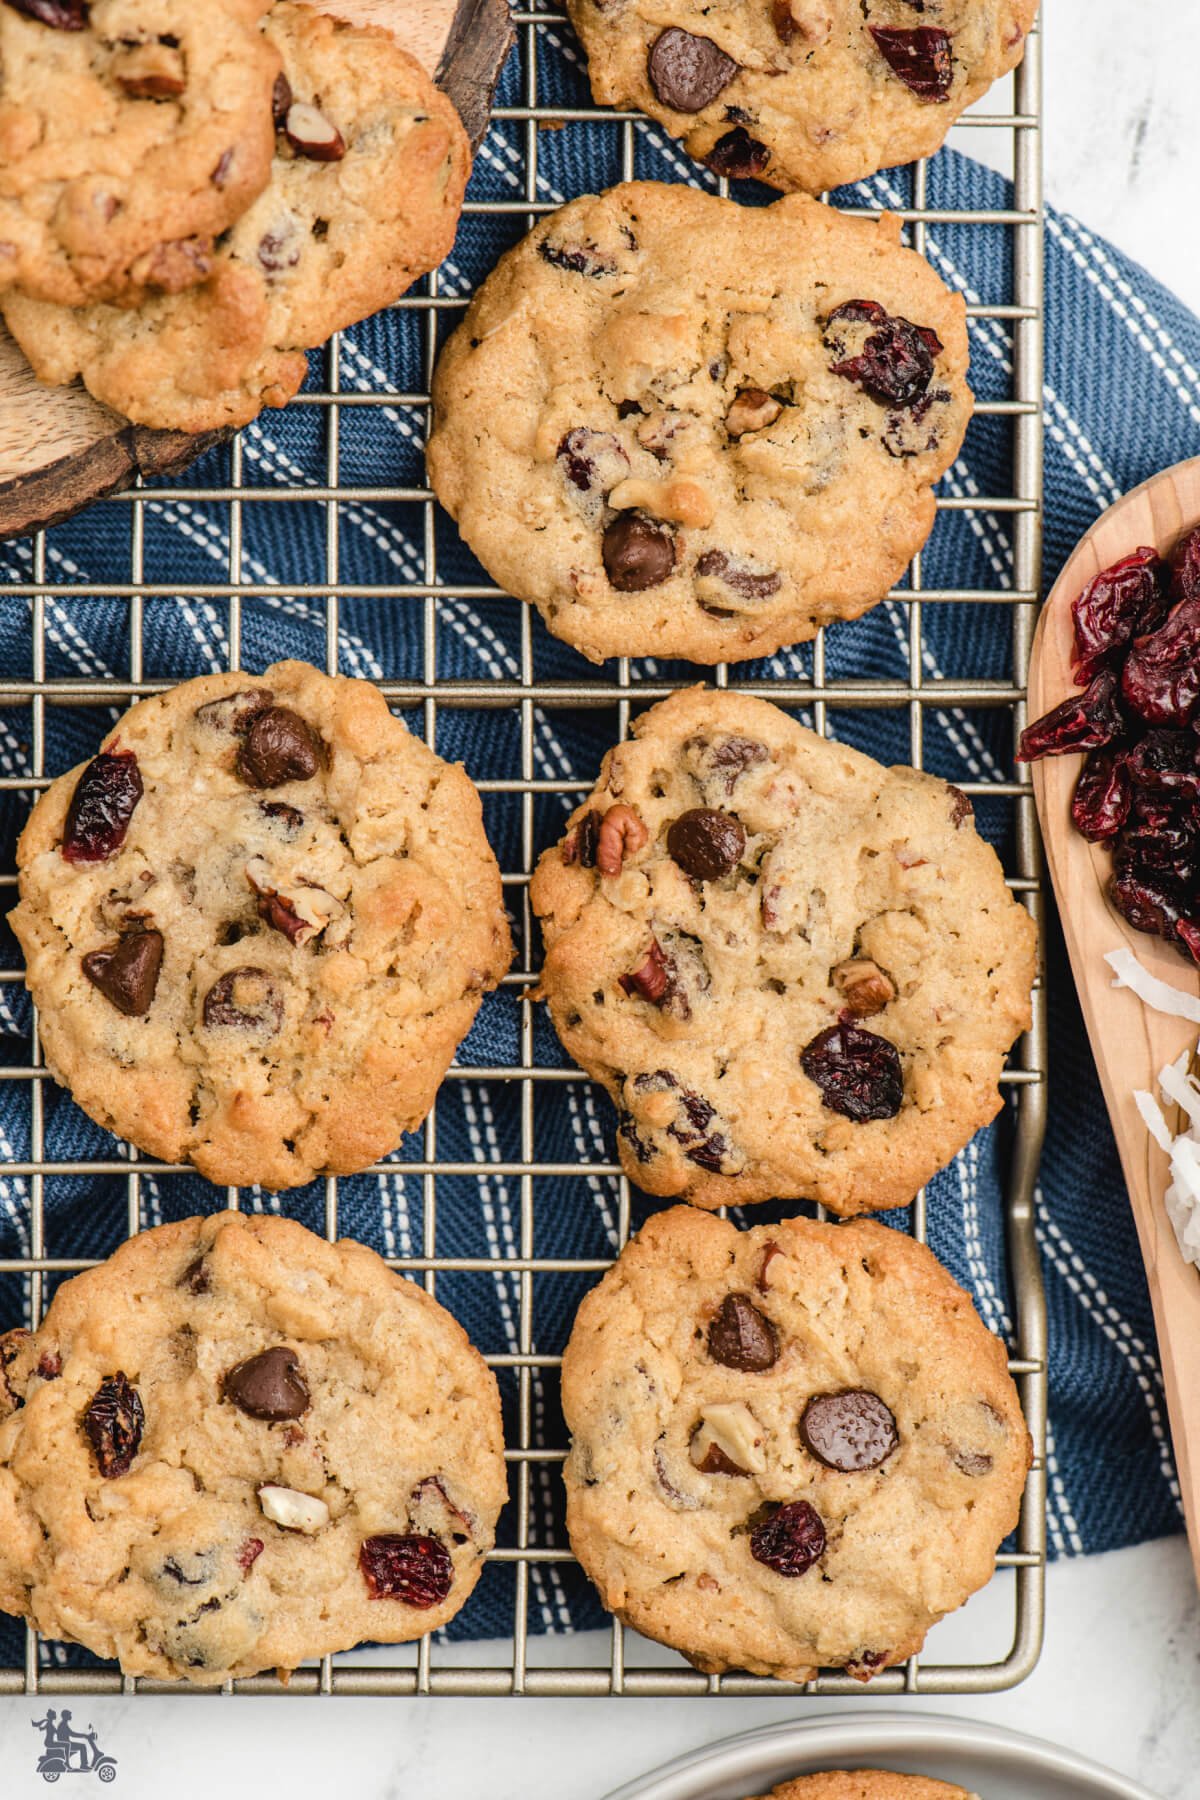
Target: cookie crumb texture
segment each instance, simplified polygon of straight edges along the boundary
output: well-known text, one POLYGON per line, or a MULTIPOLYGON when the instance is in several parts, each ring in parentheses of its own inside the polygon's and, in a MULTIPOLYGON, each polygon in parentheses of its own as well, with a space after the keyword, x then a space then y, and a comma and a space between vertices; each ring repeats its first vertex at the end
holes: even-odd
POLYGON ((15 288, 37 300, 75 307, 103 297, 135 299, 146 290, 191 286, 210 269, 214 237, 231 226, 267 185, 274 142, 270 94, 280 69, 279 51, 259 29, 267 0, 210 0, 202 8, 171 0, 0 0, 0 290, 15 288))
POLYGON ((20 904, 9 917, 23 948, 49 1067, 91 1117, 157 1159, 191 1162, 214 1183, 290 1188, 323 1173, 350 1174, 390 1152, 425 1117, 456 1047, 512 958, 499 871, 484 834, 480 796, 461 767, 446 764, 408 733, 375 687, 286 661, 255 678, 239 674, 204 677, 137 705, 118 723, 97 759, 55 781, 35 808, 18 846, 20 904))
POLYGON ((632 739, 607 754, 596 789, 573 816, 565 840, 542 855, 530 892, 547 947, 540 986, 565 1049, 611 1095, 618 1110, 617 1146, 625 1171, 640 1188, 710 1208, 776 1198, 811 1198, 844 1216, 904 1204, 1002 1107, 998 1081, 1010 1043, 1029 1023, 1037 934, 1028 913, 1008 894, 998 858, 976 834, 967 797, 943 781, 902 766, 887 769, 845 745, 821 739, 766 701, 692 688, 653 707, 634 723, 632 739))
POLYGON ((980 1796, 953 1785, 923 1776, 881 1771, 824 1771, 778 1785, 759 1800, 980 1800, 980 1796))
POLYGON ((593 94, 600 104, 637 107, 658 121, 718 174, 737 178, 754 176, 783 189, 817 193, 935 152, 960 114, 1021 60, 1038 0, 784 0, 567 0, 568 11, 587 52, 593 94))
POLYGON ((930 1627, 990 1579, 997 1548, 1015 1524, 1032 1450, 1002 1344, 985 1329, 968 1298, 925 1247, 872 1220, 837 1226, 800 1219, 746 1231, 684 1207, 654 1216, 582 1304, 564 1356, 563 1407, 573 1443, 565 1466, 570 1541, 607 1608, 643 1634, 677 1649, 705 1673, 737 1669, 805 1682, 822 1668, 843 1669, 862 1681, 918 1652, 930 1627), (760 1333, 773 1347, 769 1363, 742 1351, 760 1333), (873 1422, 885 1413, 892 1423, 882 1436, 873 1422), (712 1433, 721 1439, 721 1459, 711 1455, 712 1433))
POLYGON ((920 256, 900 245, 897 222, 853 219, 800 195, 754 210, 681 186, 637 182, 573 202, 541 223, 488 277, 442 355, 436 373, 428 465, 434 490, 489 573, 512 594, 536 605, 551 631, 596 662, 613 655, 681 656, 702 664, 761 656, 811 636, 828 620, 855 618, 882 598, 926 539, 936 517, 932 487, 957 455, 971 413, 965 309, 920 256))
POLYGON ((400 1643, 437 1629, 458 1612, 476 1584, 506 1495, 500 1408, 495 1380, 457 1322, 422 1290, 392 1273, 373 1251, 348 1241, 330 1244, 290 1221, 225 1213, 144 1231, 99 1267, 62 1285, 39 1331, 0 1337, 0 1608, 29 1619, 46 1637, 76 1640, 100 1656, 118 1658, 125 1673, 211 1686, 373 1640, 400 1643))
POLYGON ((418 276, 437 266, 452 245, 470 164, 469 142, 452 104, 391 35, 280 0, 269 13, 265 34, 281 58, 286 85, 278 91, 275 154, 267 187, 217 244, 203 286, 150 296, 137 312, 106 304, 67 312, 14 294, 3 297, 6 321, 41 381, 64 384, 79 374, 92 395, 141 425, 194 432, 246 424, 264 406, 284 406, 308 373, 305 350, 399 298, 418 276))

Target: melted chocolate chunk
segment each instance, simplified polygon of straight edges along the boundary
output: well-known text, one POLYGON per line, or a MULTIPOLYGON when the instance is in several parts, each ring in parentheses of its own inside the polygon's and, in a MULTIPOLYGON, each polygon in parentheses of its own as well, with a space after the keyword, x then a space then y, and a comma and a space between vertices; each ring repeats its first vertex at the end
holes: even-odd
POLYGON ((267 972, 255 966, 244 966, 227 972, 214 983, 203 1002, 203 1022, 207 1029, 225 1028, 273 1037, 281 1025, 284 1012, 283 1001, 267 972))
POLYGON ((309 1409, 310 1397, 296 1352, 288 1346, 275 1346, 242 1361, 227 1372, 223 1381, 223 1396, 252 1418, 273 1422, 298 1418, 309 1409))
POLYGON ((700 112, 718 96, 738 72, 738 64, 708 38, 691 34, 677 27, 670 27, 658 36, 650 50, 647 67, 650 83, 660 101, 677 112, 692 114, 700 112))
POLYGON ((714 1361, 741 1372, 763 1372, 774 1366, 779 1354, 777 1335, 772 1324, 745 1293, 732 1293, 726 1297, 710 1324, 707 1335, 708 1353, 714 1361))
POLYGON ((881 1398, 869 1390, 850 1390, 842 1392, 816 1396, 808 1402, 800 1422, 800 1435, 810 1453, 826 1466, 844 1472, 858 1472, 878 1467, 892 1455, 898 1446, 899 1438, 894 1416, 881 1398))
POLYGON ((621 512, 605 529, 602 544, 602 558, 611 586, 619 592, 640 592, 660 585, 670 577, 675 566, 676 556, 674 537, 667 527, 638 512, 621 512))
POLYGON ((148 930, 125 935, 115 944, 87 954, 81 959, 84 975, 120 1013, 131 1017, 145 1016, 155 996, 163 954, 163 936, 156 930, 148 930))
POLYGON ((291 782, 311 779, 321 766, 322 756, 321 742, 306 721, 291 708, 273 706, 254 716, 237 758, 237 771, 251 788, 270 789, 291 782))
POLYGON ((667 837, 668 853, 680 869, 697 880, 708 881, 719 879, 736 868, 745 849, 746 833, 739 820, 731 814, 707 808, 696 808, 684 813, 671 824, 667 837))

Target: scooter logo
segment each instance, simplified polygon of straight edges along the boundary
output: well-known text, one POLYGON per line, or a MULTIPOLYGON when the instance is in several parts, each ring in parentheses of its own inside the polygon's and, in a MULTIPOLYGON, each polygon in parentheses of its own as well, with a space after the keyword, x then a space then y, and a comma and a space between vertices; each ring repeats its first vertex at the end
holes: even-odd
POLYGON ((44 1748, 37 1765, 37 1772, 48 1782, 54 1783, 64 1774, 95 1774, 102 1783, 111 1783, 116 1777, 116 1760, 99 1749, 95 1730, 90 1724, 85 1732, 74 1731, 70 1723, 73 1714, 66 1708, 58 1715, 54 1709, 48 1709, 44 1720, 30 1720, 34 1728, 43 1734, 44 1748))

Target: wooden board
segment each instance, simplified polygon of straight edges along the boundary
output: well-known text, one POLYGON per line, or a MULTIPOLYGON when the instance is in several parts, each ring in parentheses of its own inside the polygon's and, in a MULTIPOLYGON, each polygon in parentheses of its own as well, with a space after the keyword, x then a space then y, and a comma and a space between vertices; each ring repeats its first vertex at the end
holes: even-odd
MULTIPOLYGON (((1195 1025, 1149 1009, 1128 989, 1114 989, 1105 953, 1128 947, 1153 975, 1200 996, 1200 977, 1188 958, 1163 941, 1134 930, 1110 905, 1104 892, 1112 863, 1108 852, 1082 838, 1071 825, 1070 804, 1081 764, 1079 756, 1060 756, 1033 764, 1033 779, 1049 865, 1083 1011, 1120 1155, 1152 1299, 1172 1435, 1195 1566, 1200 1578, 1200 1273, 1183 1260, 1162 1199, 1169 1181, 1168 1159, 1150 1136, 1131 1096, 1137 1087, 1157 1094, 1157 1071, 1197 1044, 1195 1025)), ((1182 533, 1200 520, 1200 457, 1179 466, 1128 494, 1097 521, 1073 553, 1043 610, 1034 647, 1029 686, 1030 718, 1037 718, 1078 688, 1071 674, 1072 601, 1098 572, 1144 544, 1168 553, 1182 533)), ((1059 1095, 1057 1104, 1070 1105, 1070 1096, 1059 1095)))
MULTIPOLYGON (((98 498, 130 487, 139 475, 152 477, 178 473, 207 449, 231 435, 225 431, 194 435, 137 428, 90 397, 79 382, 67 387, 46 387, 36 381, 22 353, 0 323, 0 539, 25 535, 66 518, 98 498)), ((430 69, 457 107, 476 148, 486 129, 493 90, 513 36, 508 0, 325 0, 328 9, 353 22, 385 26, 430 69)))

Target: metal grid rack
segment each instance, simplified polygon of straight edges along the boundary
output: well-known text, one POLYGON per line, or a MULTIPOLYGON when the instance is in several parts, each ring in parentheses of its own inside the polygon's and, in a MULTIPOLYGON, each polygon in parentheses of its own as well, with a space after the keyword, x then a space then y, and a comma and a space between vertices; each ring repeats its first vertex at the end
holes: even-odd
MULTIPOLYGON (((616 1165, 596 1162, 566 1171, 535 1160, 534 1105, 539 1083, 582 1076, 537 1066, 530 1009, 524 1008, 518 1067, 453 1069, 449 1076, 510 1082, 519 1089, 521 1160, 484 1165, 482 1173, 507 1177, 518 1199, 517 1254, 502 1265, 519 1283, 519 1350, 488 1360, 516 1372, 518 1439, 508 1450, 517 1543, 493 1554, 516 1567, 515 1630, 505 1661, 473 1667, 424 1640, 397 1666, 345 1655, 297 1671, 285 1690, 292 1694, 606 1695, 984 1693, 1016 1685, 1037 1662, 1042 1637, 1045 1548, 1046 1325, 1033 1219, 1033 1192, 1045 1121, 1046 1024, 1040 988, 1031 1030, 1015 1051, 1003 1079, 1017 1103, 1007 1202, 1007 1235, 1016 1308, 1017 1352, 1011 1364, 1037 1449, 1014 1549, 998 1559, 1013 1575, 1015 1614, 1010 1648, 1000 1660, 938 1666, 914 1658, 864 1687, 843 1675, 824 1674, 804 1689, 746 1674, 707 1677, 678 1662, 639 1666, 631 1650, 642 1643, 614 1620, 607 1662, 590 1667, 539 1664, 528 1633, 530 1572, 535 1563, 570 1562, 567 1545, 530 1545, 531 1484, 537 1465, 558 1465, 565 1450, 535 1441, 530 1389, 535 1369, 553 1369, 559 1359, 535 1353, 532 1321, 534 1277, 558 1272, 599 1273, 603 1261, 541 1261, 534 1255, 535 1178, 563 1172, 619 1176, 616 1165)), ((815 642, 811 679, 736 685, 811 710, 817 730, 826 730, 828 707, 907 707, 912 763, 922 766, 923 712, 932 705, 1004 707, 1022 723, 1026 673, 1039 593, 1041 528, 1042 242, 1040 170, 1040 42, 1036 30, 1013 86, 1012 111, 973 113, 954 129, 1012 133, 1014 189, 1011 211, 949 212, 928 207, 925 164, 915 168, 912 207, 900 213, 920 251, 930 223, 1001 224, 1012 233, 1012 293, 1005 303, 968 308, 975 317, 1003 320, 1012 333, 1012 397, 977 409, 1012 419, 1012 493, 940 500, 939 507, 1011 516, 1015 583, 1001 592, 926 588, 917 557, 908 587, 890 596, 907 610, 909 682, 827 680, 823 640, 815 642), (1009 681, 922 681, 922 613, 928 604, 976 599, 1013 608, 1013 660, 1009 681)), ((436 645, 437 572, 432 497, 420 488, 341 485, 339 423, 345 405, 426 406, 440 314, 461 310, 466 300, 439 294, 436 278, 398 304, 425 314, 425 392, 343 393, 335 339, 326 391, 306 391, 295 403, 325 410, 325 484, 302 489, 302 499, 325 506, 324 579, 292 590, 323 609, 328 667, 338 665, 339 598, 385 591, 339 584, 339 508, 349 500, 424 506, 424 580, 385 590, 423 608, 425 680, 380 683, 393 704, 422 710, 426 740, 434 746, 439 706, 504 705, 520 709, 520 772, 479 786, 521 796, 523 866, 505 873, 506 895, 530 942, 527 885, 535 854, 533 799, 548 790, 586 791, 591 783, 538 780, 533 755, 533 707, 614 706, 624 733, 632 704, 661 698, 671 685, 631 680, 628 662, 619 662, 615 679, 535 686, 529 609, 522 609, 519 680, 505 684, 438 680, 436 645)), ((242 446, 234 442, 227 488, 143 487, 105 503, 127 512, 130 580, 104 590, 129 606, 129 681, 46 680, 46 602, 89 591, 50 572, 44 538, 35 542, 30 580, 4 589, 30 605, 34 635, 32 681, 0 681, 0 701, 31 708, 33 778, 5 777, 0 785, 29 795, 45 786, 45 706, 127 702, 169 684, 143 679, 143 604, 176 590, 143 581, 144 507, 155 500, 221 500, 229 503, 229 578, 188 590, 227 607, 229 668, 240 667, 243 598, 269 591, 243 577, 243 509, 293 495, 244 485, 242 446)), ((170 1172, 144 1159, 55 1163, 44 1158, 43 1070, 35 1031, 32 1064, 3 1073, 29 1085, 31 1157, 7 1167, 29 1185, 31 1254, 0 1262, 0 1273, 24 1276, 34 1318, 41 1315, 45 1277, 89 1266, 85 1259, 46 1254, 43 1183, 58 1175, 120 1175, 126 1179, 129 1235, 140 1229, 142 1175, 170 1172)), ((555 12, 514 9, 523 73, 523 104, 497 110, 519 128, 524 148, 523 197, 473 208, 536 217, 553 209, 538 198, 538 132, 549 123, 603 120, 622 135, 624 174, 633 174, 633 120, 585 107, 558 114, 539 103, 536 33, 564 23, 555 12)), ((498 1271, 495 1263, 437 1255, 437 1177, 481 1174, 481 1164, 441 1161, 431 1117, 420 1160, 403 1165, 423 1186, 423 1253, 392 1262, 433 1289, 441 1271, 498 1271)), ((103 1670, 45 1668, 31 1629, 23 1667, 0 1668, 0 1693, 93 1694, 184 1690, 103 1670)), ((1008 797, 1016 813, 1015 860, 1009 883, 1040 919, 1039 856, 1031 787, 1024 770, 1015 781, 964 785, 967 792, 1008 797)), ((243 1694, 283 1693, 279 1680, 263 1676, 229 1685, 243 1694)), ((337 1181, 325 1183, 325 1230, 332 1239, 338 1231, 337 1181)), ((618 1216, 621 1243, 629 1231, 630 1194, 620 1176, 618 1216)), ((913 1234, 925 1239, 924 1195, 913 1206, 913 1234)), ((487 602, 496 589, 457 586, 462 597, 487 602)), ((506 979, 518 989, 530 986, 537 972, 521 968, 506 979)), ((0 969, 0 983, 21 982, 21 971, 0 969)), ((729 686, 729 670, 718 668, 713 681, 729 686)))

